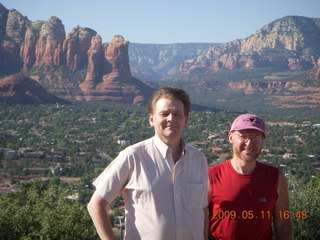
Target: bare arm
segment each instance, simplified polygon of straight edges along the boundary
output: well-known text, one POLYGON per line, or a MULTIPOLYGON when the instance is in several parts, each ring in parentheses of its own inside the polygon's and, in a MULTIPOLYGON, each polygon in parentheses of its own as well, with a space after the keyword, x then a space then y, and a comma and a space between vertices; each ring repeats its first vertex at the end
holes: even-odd
POLYGON ((279 172, 278 189, 278 196, 279 196, 275 206, 274 220, 274 224, 275 228, 276 238, 280 240, 292 240, 293 238, 293 232, 291 218, 285 219, 280 213, 280 211, 289 211, 289 198, 288 193, 287 182, 284 176, 280 173, 279 172))
POLYGON ((109 203, 104 199, 96 192, 95 192, 92 197, 87 207, 96 229, 99 235, 102 240, 116 240, 116 238, 113 233, 112 228, 109 217, 106 211, 106 207, 109 203))

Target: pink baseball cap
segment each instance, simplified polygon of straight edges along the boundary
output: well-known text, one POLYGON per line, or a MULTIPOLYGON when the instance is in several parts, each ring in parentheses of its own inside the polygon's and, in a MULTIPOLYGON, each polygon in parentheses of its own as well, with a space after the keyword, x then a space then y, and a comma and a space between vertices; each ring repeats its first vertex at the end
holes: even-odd
POLYGON ((266 136, 266 128, 265 123, 261 118, 256 115, 252 114, 243 114, 239 116, 238 116, 232 123, 230 131, 235 131, 252 129, 257 130, 264 134, 265 138, 266 136))

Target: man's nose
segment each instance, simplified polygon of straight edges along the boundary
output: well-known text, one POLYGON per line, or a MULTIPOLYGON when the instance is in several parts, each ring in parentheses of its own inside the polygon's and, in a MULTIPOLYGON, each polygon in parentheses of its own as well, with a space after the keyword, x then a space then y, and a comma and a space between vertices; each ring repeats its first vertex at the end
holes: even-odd
POLYGON ((168 115, 167 120, 169 121, 173 121, 175 117, 174 118, 174 113, 173 115, 172 113, 168 115))
POLYGON ((246 145, 251 145, 255 144, 255 142, 252 138, 248 138, 246 142, 245 141, 246 145))

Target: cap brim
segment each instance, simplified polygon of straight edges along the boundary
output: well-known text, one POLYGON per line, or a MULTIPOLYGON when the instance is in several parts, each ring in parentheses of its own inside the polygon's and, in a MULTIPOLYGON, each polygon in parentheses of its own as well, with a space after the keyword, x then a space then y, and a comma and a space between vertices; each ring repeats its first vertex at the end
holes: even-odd
POLYGON ((231 130, 231 131, 235 131, 248 130, 256 130, 260 132, 265 136, 263 137, 266 137, 266 133, 259 128, 253 126, 251 127, 244 128, 238 129, 236 128, 231 130))

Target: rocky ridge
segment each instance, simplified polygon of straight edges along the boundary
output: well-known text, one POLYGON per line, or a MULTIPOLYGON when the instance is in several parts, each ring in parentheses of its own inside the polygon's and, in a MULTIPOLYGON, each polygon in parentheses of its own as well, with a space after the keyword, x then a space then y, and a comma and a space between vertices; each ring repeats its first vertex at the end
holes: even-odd
POLYGON ((306 76, 307 74, 306 81, 301 82, 297 81, 286 81, 281 79, 281 76, 273 75, 264 77, 264 81, 251 81, 231 82, 227 83, 228 91, 235 92, 243 92, 247 96, 258 94, 262 94, 266 96, 271 105, 273 105, 278 108, 300 108, 304 107, 313 108, 318 108, 320 101, 320 57, 315 66, 311 70, 307 71, 306 76))
POLYGON ((209 72, 216 72, 222 69, 227 69, 231 70, 240 68, 251 69, 258 67, 279 67, 291 70, 306 70, 311 68, 316 65, 316 61, 320 56, 320 18, 310 18, 295 16, 289 16, 274 21, 259 30, 244 40, 236 40, 217 46, 211 47, 207 53, 196 58, 190 59, 181 64, 180 69, 181 73, 190 74, 209 72))
POLYGON ((184 43, 162 44, 147 44, 131 43, 129 49, 130 66, 132 74, 136 77, 140 79, 159 79, 176 75, 180 74, 179 68, 181 63, 189 59, 194 58, 198 56, 206 53, 210 47, 215 46, 220 44, 208 43, 184 43))
POLYGON ((275 93, 281 92, 287 89, 287 90, 294 89, 295 91, 304 89, 312 89, 312 85, 315 89, 319 90, 318 86, 320 86, 320 57, 315 65, 311 70, 307 71, 307 81, 301 83, 296 81, 282 81, 281 76, 273 75, 264 77, 264 81, 249 81, 233 82, 229 82, 228 85, 229 89, 235 91, 243 90, 245 94, 253 94, 259 92, 266 92, 266 90, 270 92, 275 93))
MULTIPOLYGON (((214 94, 215 89, 226 95, 252 96, 256 94, 267 95, 278 98, 279 102, 286 97, 294 101, 298 99, 319 105, 319 101, 317 93, 320 82, 319 57, 319 19, 313 19, 302 17, 286 17, 275 21, 267 25, 246 39, 233 41, 225 44, 131 44, 118 34, 108 43, 102 43, 102 39, 94 30, 77 26, 66 36, 63 24, 57 17, 52 17, 47 21, 40 21, 32 22, 15 10, 8 10, 0 4, 0 76, 5 76, 22 71, 42 85, 45 89, 62 98, 76 100, 99 100, 122 101, 132 103, 145 102, 151 93, 152 89, 133 77, 131 73, 146 80, 159 79, 164 76, 169 77, 167 81, 146 81, 148 85, 157 87, 164 84, 181 86, 196 92, 195 98, 201 97, 208 98, 207 93, 214 94), (205 81, 200 74, 196 80, 184 80, 182 74, 180 82, 175 81, 180 63, 191 57, 181 66, 182 72, 193 75, 206 72, 220 72, 224 69, 232 70, 240 68, 251 69, 269 67, 277 67, 283 71, 312 69, 306 73, 306 80, 298 81, 294 79, 279 79, 276 73, 261 79, 247 78, 234 80, 226 78, 225 82, 216 82, 214 76, 207 75, 205 81)), ((220 101, 228 101, 227 97, 222 96, 220 101)))
POLYGON ((21 71, 35 79, 49 91, 61 97, 78 100, 105 100, 120 101, 134 103, 146 102, 150 96, 151 88, 131 76, 129 64, 128 49, 129 42, 124 40, 122 36, 116 35, 110 43, 103 44, 99 35, 93 30, 89 28, 76 27, 66 36, 64 27, 60 19, 56 17, 52 17, 47 21, 40 21, 32 22, 15 10, 7 10, 4 6, 0 4, 0 75, 4 76, 21 71))

